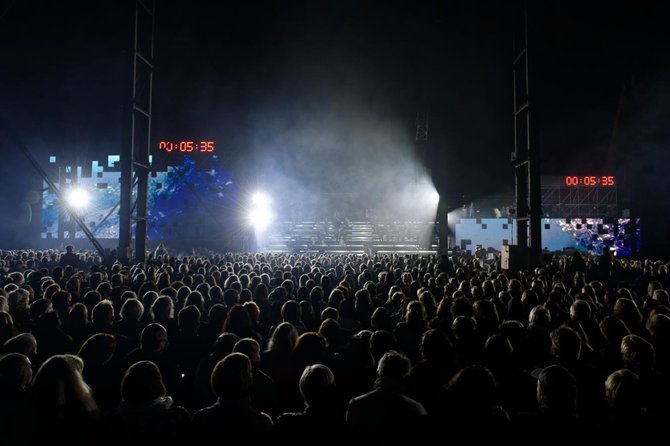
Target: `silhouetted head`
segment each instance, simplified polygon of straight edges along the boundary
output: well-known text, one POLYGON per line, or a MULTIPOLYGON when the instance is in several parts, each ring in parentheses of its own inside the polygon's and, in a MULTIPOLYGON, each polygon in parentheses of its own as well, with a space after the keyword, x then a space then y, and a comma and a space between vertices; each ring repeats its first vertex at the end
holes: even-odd
POLYGON ((642 391, 638 375, 631 371, 626 369, 621 369, 610 374, 606 380, 605 387, 607 400, 610 407, 622 410, 640 410, 642 406, 642 391))
POLYGON ((299 390, 305 402, 308 407, 329 407, 332 403, 336 390, 335 378, 331 370, 323 364, 315 364, 306 367, 303 372, 299 382, 299 390))
POLYGON ((455 403, 457 408, 469 409, 484 408, 490 407, 495 402, 496 382, 494 376, 487 368, 477 365, 473 365, 461 369, 449 382, 447 386, 447 391, 455 403))
POLYGON ((575 378, 567 369, 559 365, 552 365, 545 368, 538 373, 537 394, 537 398, 538 402, 543 409, 554 411, 560 413, 572 414, 575 410, 576 406, 577 387, 575 378))
POLYGON ((409 372, 410 366, 410 361, 406 356, 396 351, 392 350, 383 355, 377 367, 377 374, 379 378, 392 380, 396 382, 402 382, 409 372))
POLYGON ((130 366, 127 370, 122 380, 121 387, 122 398, 125 403, 138 404, 149 403, 157 399, 165 396, 167 392, 163 382, 162 376, 160 371, 156 364, 150 361, 140 361, 130 366))
POLYGON ((33 375, 31 362, 27 356, 19 353, 10 353, 0 357, 0 387, 7 389, 26 390, 31 383, 33 375))
POLYGON ((260 347, 259 343, 255 339, 249 338, 243 338, 236 343, 232 351, 245 354, 251 361, 252 365, 260 363, 261 359, 260 352, 260 347))
POLYGON ((157 323, 148 324, 142 331, 141 336, 141 346, 142 350, 154 352, 162 352, 167 344, 168 336, 166 329, 161 325, 157 323))
POLYGON ((425 332, 422 337, 421 348, 423 358, 428 361, 439 362, 452 361, 454 354, 454 350, 451 342, 443 331, 436 329, 432 329, 425 332))
POLYGON ((87 365, 100 365, 110 360, 116 349, 117 343, 116 338, 109 334, 99 333, 91 336, 83 343, 79 351, 78 356, 82 358, 87 365))
POLYGON ((252 367, 251 362, 247 356, 241 353, 231 353, 216 364, 211 376, 211 383, 212 389, 217 397, 224 399, 238 399, 248 396, 253 383, 252 367))
POLYGON ((651 371, 654 367, 655 363, 655 351, 651 343, 639 336, 630 334, 623 337, 621 344, 621 356, 625 367, 639 374, 651 371))

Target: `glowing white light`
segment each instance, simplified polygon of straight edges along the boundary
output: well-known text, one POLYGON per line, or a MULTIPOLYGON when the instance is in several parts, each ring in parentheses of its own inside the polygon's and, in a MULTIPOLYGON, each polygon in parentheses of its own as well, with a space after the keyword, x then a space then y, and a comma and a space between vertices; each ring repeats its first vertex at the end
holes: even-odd
POLYGON ((431 202, 431 203, 437 205, 439 202, 440 196, 438 192, 437 191, 433 191, 429 193, 429 198, 431 202))
POLYGON ((260 192, 255 192, 251 197, 252 204, 255 206, 266 206, 270 204, 270 198, 267 194, 260 192))
POLYGON ((90 202, 91 197, 87 191, 81 188, 74 188, 69 190, 66 194, 66 201, 68 206, 75 209, 82 209, 88 206, 90 202))
POLYGON ((252 226, 258 231, 262 231, 266 229, 274 220, 275 216, 271 209, 265 208, 260 208, 249 211, 248 218, 252 226))

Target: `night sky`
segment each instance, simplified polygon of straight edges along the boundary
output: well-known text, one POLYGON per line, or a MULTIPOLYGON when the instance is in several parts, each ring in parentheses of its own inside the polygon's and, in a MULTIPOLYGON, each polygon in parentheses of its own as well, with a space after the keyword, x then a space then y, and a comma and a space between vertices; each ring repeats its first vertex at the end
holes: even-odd
MULTIPOLYGON (((475 201, 512 193, 512 39, 516 14, 509 2, 477 1, 285 1, 159 2, 157 11, 153 139, 213 139, 241 184, 272 178, 277 171, 308 188, 324 182, 334 191, 356 186, 356 178, 383 178, 401 153, 412 148, 415 112, 425 109, 430 115, 429 156, 434 176, 443 195, 465 194, 475 201)), ((666 209, 670 136, 667 123, 670 110, 670 57, 667 3, 630 1, 606 2, 548 1, 529 10, 531 114, 541 154, 542 174, 615 174, 620 180, 621 205, 646 218, 670 216, 666 209)), ((131 7, 123 7, 123 2, 102 0, 96 2, 0 1, 0 92, 4 125, 15 129, 39 160, 46 163, 50 154, 77 156, 81 159, 119 152, 130 119, 124 109, 130 94, 131 7)), ((0 148, 5 159, 0 167, 0 206, 7 210, 0 219, 0 240, 9 240, 23 234, 16 226, 24 202, 34 200, 36 175, 0 131, 0 148)))

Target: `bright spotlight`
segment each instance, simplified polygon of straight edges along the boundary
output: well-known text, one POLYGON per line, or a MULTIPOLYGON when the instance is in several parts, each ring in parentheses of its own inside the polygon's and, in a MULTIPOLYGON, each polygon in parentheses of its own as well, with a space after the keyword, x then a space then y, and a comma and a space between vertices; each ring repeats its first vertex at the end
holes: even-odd
POLYGON ((249 211, 248 218, 252 226, 258 231, 262 231, 268 227, 275 217, 274 213, 270 209, 264 208, 260 208, 249 211))
POLYGON ((88 206, 91 198, 89 194, 86 190, 77 187, 69 190, 66 194, 66 202, 69 207, 76 209, 82 209, 88 206))
POLYGON ((439 193, 437 191, 433 191, 429 193, 429 196, 431 203, 436 205, 439 203, 440 197, 439 193))
POLYGON ((270 198, 267 194, 260 192, 255 192, 251 197, 252 204, 256 206, 266 206, 270 204, 270 198))

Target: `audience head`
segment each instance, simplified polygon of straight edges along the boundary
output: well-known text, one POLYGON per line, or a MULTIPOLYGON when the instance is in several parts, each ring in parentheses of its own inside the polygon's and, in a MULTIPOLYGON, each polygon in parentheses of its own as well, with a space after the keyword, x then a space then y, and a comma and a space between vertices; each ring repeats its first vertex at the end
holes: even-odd
POLYGON ((224 399, 239 399, 248 396, 253 383, 252 368, 251 362, 247 356, 241 353, 231 353, 217 363, 211 375, 211 381, 212 389, 217 397, 224 399))
POLYGON ((369 348, 374 364, 378 364, 384 354, 392 350, 396 347, 396 339, 392 332, 382 330, 373 331, 369 341, 369 348))
POLYGON ((478 365, 473 365, 461 369, 449 382, 447 386, 447 391, 456 405, 457 409, 469 409, 484 408, 492 406, 495 400, 496 382, 492 373, 485 367, 478 365))
POLYGON ((336 390, 335 378, 331 370, 323 364, 314 364, 306 367, 303 372, 299 382, 299 389, 302 397, 308 407, 321 407, 328 408, 332 405, 336 390))
POLYGON ((606 395, 609 406, 615 409, 630 411, 636 410, 640 410, 642 406, 642 391, 638 375, 631 371, 626 369, 621 369, 610 374, 607 379, 605 385, 606 395))
POLYGON ((377 374, 380 379, 386 379, 401 383, 408 374, 410 369, 410 361, 406 356, 392 349, 384 354, 378 364, 377 369, 377 374))
POLYGON ((268 350, 283 353, 291 353, 295 347, 298 337, 297 329, 291 324, 287 322, 283 322, 276 327, 268 343, 268 350))
POLYGON ((633 300, 628 298, 619 298, 616 302, 614 308, 614 315, 623 321, 630 328, 642 321, 642 315, 639 310, 637 306, 633 300))
POLYGON ((111 359, 116 349, 117 343, 116 339, 113 335, 107 334, 99 333, 91 336, 82 344, 78 353, 78 356, 82 358, 87 366, 104 364, 111 359))
POLYGON ((111 325, 114 321, 114 308, 111 301, 107 300, 103 300, 96 304, 91 314, 91 320, 93 324, 98 325, 111 325))
POLYGON ((166 329, 161 325, 157 323, 148 324, 142 331, 141 336, 141 349, 148 352, 162 352, 167 344, 168 340, 168 335, 166 329))
POLYGON ((541 370, 537 377, 538 381, 537 386, 537 399, 539 404, 542 409, 558 413, 572 414, 576 410, 577 387, 576 381, 573 375, 565 368, 559 365, 551 365, 541 370))
POLYGON ((582 344, 581 339, 576 331, 571 328, 566 326, 562 326, 555 330, 551 333, 552 351, 554 356, 564 361, 569 361, 573 362, 579 359, 581 352, 582 344))
POLYGON ((237 352, 245 354, 249 358, 252 363, 252 365, 260 363, 261 359, 260 351, 260 347, 259 342, 252 338, 243 338, 238 341, 233 348, 233 352, 237 352))
POLYGON ((293 353, 294 357, 301 363, 305 365, 322 362, 325 358, 328 344, 326 338, 315 332, 306 332, 299 336, 294 348, 293 353))
POLYGON ((99 411, 90 390, 82 378, 84 363, 79 357, 72 355, 55 355, 48 359, 40 368, 34 378, 30 393, 32 399, 31 408, 38 412, 53 416, 66 418, 70 416, 78 417, 99 411))
POLYGON ((120 315, 121 319, 129 321, 139 321, 142 316, 144 312, 144 308, 141 302, 136 298, 130 298, 125 300, 121 307, 120 311, 120 315))
POLYGON ((624 336, 625 336, 631 333, 623 321, 617 317, 612 315, 607 315, 599 322, 599 327, 603 336, 607 342, 619 345, 624 336))
POLYGON ((153 362, 145 360, 132 364, 127 370, 122 380, 121 387, 122 398, 125 403, 137 405, 150 403, 165 396, 167 392, 165 388, 160 370, 153 362))
POLYGON ((443 362, 452 361, 454 356, 453 346, 451 342, 443 331, 436 329, 432 329, 425 332, 422 337, 421 346, 422 355, 424 360, 435 362, 443 362))
POLYGON ((301 319, 302 312, 299 302, 292 300, 290 300, 285 302, 282 306, 281 311, 281 315, 284 322, 289 322, 295 324, 299 323, 301 319))
POLYGON ((340 317, 339 312, 337 308, 331 307, 327 307, 322 311, 321 316, 321 320, 332 319, 339 322, 340 317))
POLYGON ((19 353, 10 353, 0 357, 0 387, 4 393, 9 389, 13 389, 21 391, 25 391, 32 381, 33 376, 32 369, 32 365, 28 357, 19 353))
POLYGON ((544 306, 538 305, 533 308, 530 313, 529 318, 529 325, 537 325, 545 327, 549 327, 551 322, 551 314, 544 306))
POLYGON ((621 346, 621 355, 625 368, 633 371, 637 373, 648 373, 654 368, 655 362, 655 352, 651 343, 639 336, 631 334, 626 336, 622 339, 621 346))
POLYGON ((154 302, 151 307, 152 320, 159 321, 166 320, 174 316, 174 306, 173 301, 171 297, 164 295, 160 295, 154 302))
POLYGON ((5 342, 2 349, 3 353, 20 353, 30 358, 34 359, 37 352, 37 341, 33 334, 29 333, 21 333, 11 338, 5 342))
POLYGON ((214 355, 218 357, 224 357, 230 353, 232 353, 235 345, 240 339, 238 335, 228 332, 224 332, 219 335, 215 342, 214 347, 214 355))
POLYGON ((187 332, 190 333, 199 331, 200 323, 201 313, 197 306, 193 305, 189 305, 180 310, 177 316, 179 330, 183 333, 187 332))

